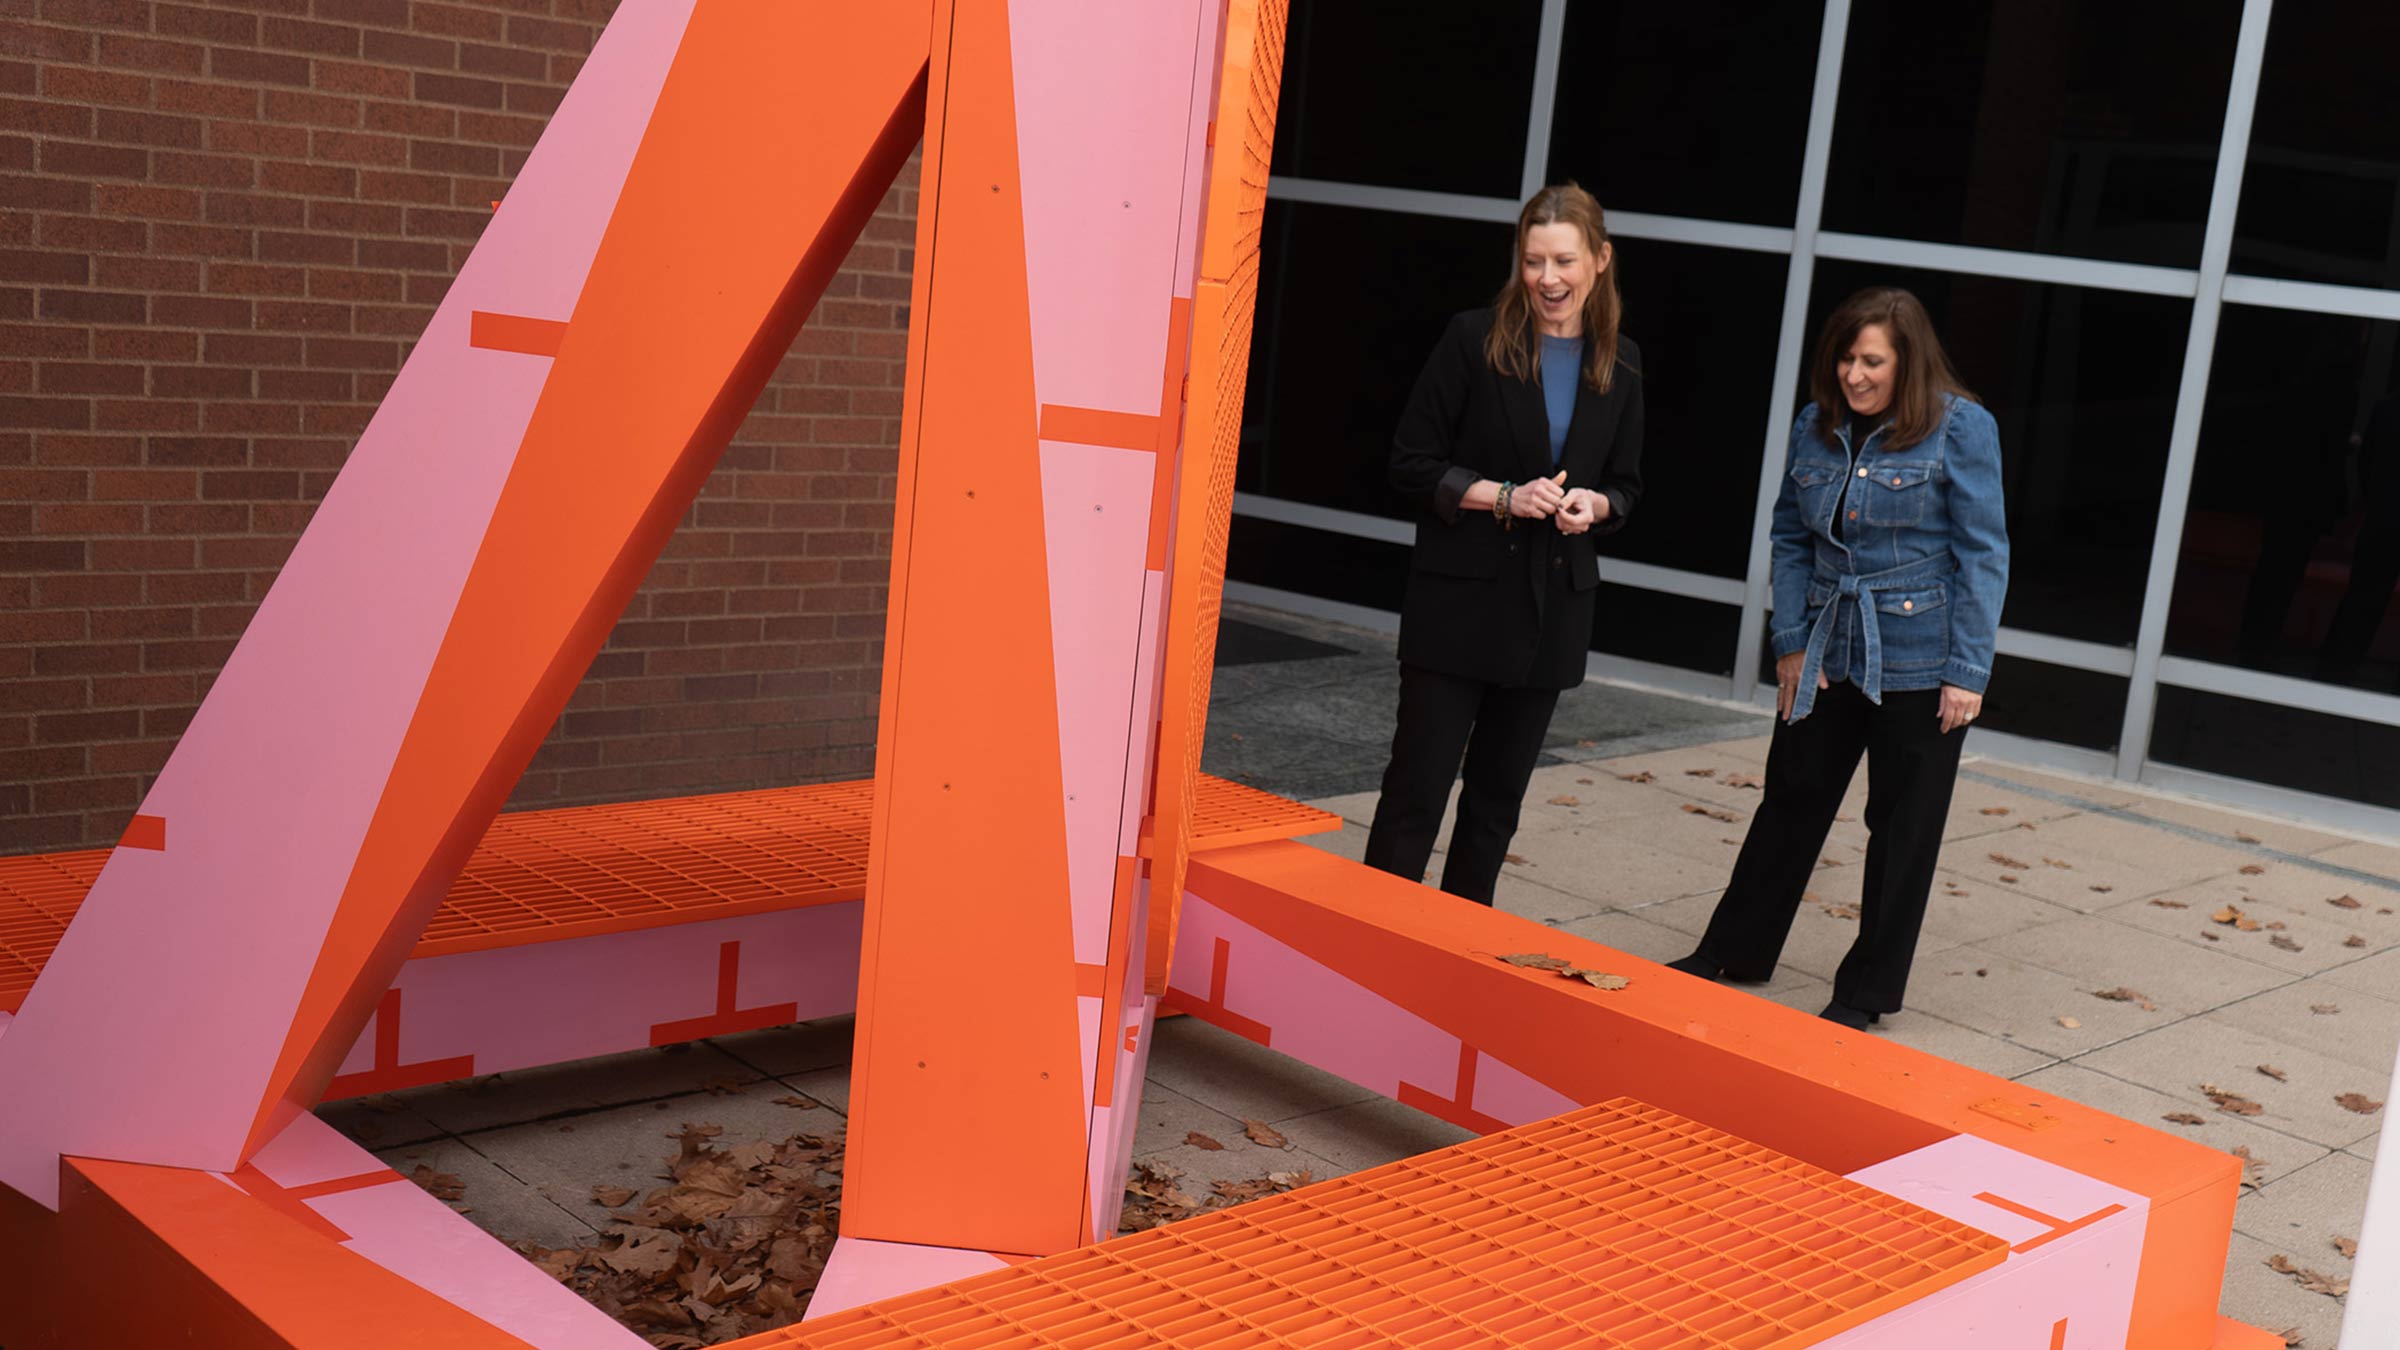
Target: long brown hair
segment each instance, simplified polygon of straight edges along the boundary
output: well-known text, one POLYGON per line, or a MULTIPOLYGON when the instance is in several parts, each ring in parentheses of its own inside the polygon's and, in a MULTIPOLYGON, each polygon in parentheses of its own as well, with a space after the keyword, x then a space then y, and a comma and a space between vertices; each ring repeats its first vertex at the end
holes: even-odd
MULTIPOLYGON (((1535 380, 1537 368, 1534 352, 1535 316, 1521 272, 1527 235, 1536 226, 1563 223, 1575 226, 1583 236, 1588 257, 1596 266, 1610 243, 1601 206, 1591 194, 1571 181, 1542 189, 1526 202, 1519 215, 1510 278, 1494 302, 1495 320, 1486 342, 1486 360, 1497 370, 1521 380, 1535 380)), ((1609 391, 1618 361, 1618 337, 1622 308, 1613 261, 1597 276, 1583 306, 1583 331, 1586 347, 1585 381, 1597 392, 1609 391)))
POLYGON ((1909 291, 1895 287, 1870 287, 1854 293, 1832 312, 1821 331, 1810 376, 1810 393, 1818 409, 1817 433, 1829 447, 1841 446, 1836 431, 1848 406, 1836 368, 1866 326, 1883 326, 1898 360, 1882 449, 1896 450, 1921 442, 1939 429, 1946 414, 1945 395, 1978 402, 1953 369, 1924 305, 1909 291))

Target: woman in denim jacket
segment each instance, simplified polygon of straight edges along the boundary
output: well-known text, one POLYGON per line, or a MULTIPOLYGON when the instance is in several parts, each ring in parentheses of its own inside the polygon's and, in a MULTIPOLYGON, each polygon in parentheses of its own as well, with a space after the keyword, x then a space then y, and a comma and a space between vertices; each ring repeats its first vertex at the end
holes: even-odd
POLYGON ((1812 402, 1795 424, 1772 528, 1772 629, 1780 711, 1769 753, 1764 796, 1726 890, 1695 953, 1671 964, 1686 973, 1752 983, 1769 980, 1838 807, 1863 752, 1868 761, 1867 848, 1858 937, 1837 973, 1825 1018, 1858 1029, 1899 1008, 1933 879, 1966 727, 1978 716, 1991 669, 2008 568, 2000 451, 1994 418, 1960 385, 1921 303, 1905 290, 1872 287, 1845 300, 1823 328, 1811 371, 1812 402))

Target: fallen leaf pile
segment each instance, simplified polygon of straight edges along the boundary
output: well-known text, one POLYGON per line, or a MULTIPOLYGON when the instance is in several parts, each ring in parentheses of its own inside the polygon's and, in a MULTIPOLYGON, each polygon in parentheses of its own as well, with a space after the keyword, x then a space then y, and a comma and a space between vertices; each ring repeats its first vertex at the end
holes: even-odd
POLYGON ((2220 925, 2230 926, 2244 932, 2258 932, 2262 926, 2258 921, 2248 916, 2237 906, 2227 904, 2211 915, 2212 921, 2220 925))
POLYGON ((2279 1253, 2265 1260, 2269 1269, 2292 1278, 2306 1291, 2338 1298, 2346 1295, 2350 1282, 2347 1277, 2337 1277, 2312 1269, 2297 1267, 2285 1256, 2279 1253))
POLYGON ((1562 958, 1540 953, 1520 953, 1501 956, 1503 962, 1522 968, 1545 970, 1569 979, 1579 979, 1596 988, 1609 991, 1621 990, 1629 986, 1630 978, 1610 973, 1577 967, 1562 958))
POLYGON ((457 1176, 436 1171, 427 1164, 419 1163, 412 1171, 410 1179, 434 1197, 445 1202, 456 1202, 462 1199, 464 1194, 464 1184, 457 1176))
POLYGON ((581 1245, 554 1250, 532 1243, 519 1248, 533 1263, 661 1350, 693 1350, 796 1323, 815 1288, 839 1225, 843 1141, 803 1134, 772 1144, 757 1140, 721 1148, 722 1126, 689 1123, 674 1137, 679 1151, 665 1163, 664 1185, 641 1196, 634 1210, 635 1192, 622 1186, 595 1186, 593 1199, 618 1210, 605 1231, 581 1245))
POLYGON ((1262 1177, 1239 1181, 1218 1180, 1212 1183, 1207 1197, 1193 1197, 1178 1185, 1185 1175, 1182 1170, 1160 1160, 1135 1162, 1127 1182, 1119 1229, 1121 1233, 1141 1232, 1168 1225, 1210 1210, 1226 1208, 1313 1183, 1313 1175, 1306 1171, 1273 1171, 1262 1177))
POLYGON ((2199 1084, 2199 1091, 2213 1102, 2219 1111, 2244 1116, 2256 1116, 2263 1112, 2263 1106, 2258 1102, 2210 1083, 2199 1084))

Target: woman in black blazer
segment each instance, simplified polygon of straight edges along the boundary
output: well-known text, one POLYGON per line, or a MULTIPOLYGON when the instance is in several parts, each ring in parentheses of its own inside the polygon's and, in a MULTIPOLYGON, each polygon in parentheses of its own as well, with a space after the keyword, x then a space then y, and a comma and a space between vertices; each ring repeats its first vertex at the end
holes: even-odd
POLYGON ((1639 499, 1644 390, 1638 348, 1617 333, 1621 308, 1602 209, 1589 193, 1571 183, 1543 189, 1519 213, 1516 274, 1491 307, 1454 316, 1419 377, 1396 432, 1389 481, 1421 505, 1400 630, 1401 689, 1398 724, 1365 855, 1369 866, 1421 881, 1463 756, 1465 780, 1441 888, 1488 906, 1558 695, 1584 678, 1598 578, 1594 539, 1621 528, 1639 499))

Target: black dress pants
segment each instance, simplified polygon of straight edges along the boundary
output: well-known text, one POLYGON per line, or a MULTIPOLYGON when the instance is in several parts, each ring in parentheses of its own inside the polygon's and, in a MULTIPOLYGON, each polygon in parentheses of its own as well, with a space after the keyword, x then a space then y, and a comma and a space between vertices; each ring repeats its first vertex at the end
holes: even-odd
POLYGON ((1363 860, 1370 866, 1421 882, 1444 814, 1451 785, 1460 775, 1462 753, 1464 782, 1441 884, 1441 890, 1486 905, 1492 904, 1497 879, 1518 823, 1523 798, 1559 696, 1560 690, 1501 686, 1403 664, 1397 729, 1363 860))
POLYGON ((1732 877, 1698 950, 1733 979, 1764 980, 1771 977, 1832 823, 1862 753, 1867 759, 1869 788, 1864 818, 1871 836, 1864 867, 1859 935, 1835 975, 1833 997, 1851 1008, 1874 1012, 1899 1011, 1934 876, 1965 733, 1939 731, 1939 690, 1886 692, 1879 707, 1846 680, 1819 692, 1809 717, 1774 725, 1762 802, 1743 843, 1732 877))

